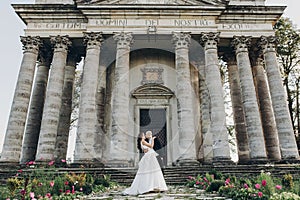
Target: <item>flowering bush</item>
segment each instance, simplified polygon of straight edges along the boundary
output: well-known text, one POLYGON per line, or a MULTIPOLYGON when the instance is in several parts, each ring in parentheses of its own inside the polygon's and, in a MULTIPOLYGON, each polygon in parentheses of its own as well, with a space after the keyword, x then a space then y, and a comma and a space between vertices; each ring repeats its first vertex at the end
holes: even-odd
POLYGON ((296 194, 299 194, 300 190, 297 189, 296 185, 300 188, 299 183, 295 185, 291 176, 285 176, 285 180, 281 181, 280 179, 272 178, 270 173, 261 172, 261 173, 258 177, 249 179, 247 178, 241 178, 238 180, 234 177, 227 177, 226 180, 223 176, 219 176, 222 180, 215 180, 213 176, 208 176, 207 174, 203 177, 199 175, 196 177, 189 177, 187 183, 188 186, 193 187, 204 189, 209 192, 213 191, 217 191, 220 195, 231 198, 234 200, 239 200, 243 199, 248 200, 267 200, 272 199, 277 200, 296 199, 300 197, 296 194), (213 178, 204 185, 205 181, 203 179, 207 177, 211 177, 213 178), (280 183, 285 181, 286 184, 282 186, 280 183))
MULTIPOLYGON (((26 168, 18 170, 15 176, 7 180, 7 185, 4 189, 0 187, 0 200, 5 200, 16 199, 25 200, 48 199, 71 200, 79 196, 83 195, 87 195, 91 193, 94 189, 97 191, 106 189, 108 187, 116 185, 109 180, 106 181, 110 183, 102 187, 98 185, 99 181, 97 183, 91 175, 84 173, 77 174, 75 173, 58 174, 55 168, 55 162, 51 161, 46 165, 36 165, 35 161, 31 161, 26 164, 26 168)), ((102 178, 96 177, 97 180, 102 178)), ((59 164, 60 166, 63 164, 59 164)))

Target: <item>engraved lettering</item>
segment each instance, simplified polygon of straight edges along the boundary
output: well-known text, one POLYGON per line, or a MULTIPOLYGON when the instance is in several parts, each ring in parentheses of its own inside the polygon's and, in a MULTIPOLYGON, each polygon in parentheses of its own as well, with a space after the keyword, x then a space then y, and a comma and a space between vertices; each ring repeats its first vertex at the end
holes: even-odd
POLYGON ((103 26, 127 26, 127 20, 125 19, 100 19, 102 20, 97 20, 96 23, 96 25, 103 26))

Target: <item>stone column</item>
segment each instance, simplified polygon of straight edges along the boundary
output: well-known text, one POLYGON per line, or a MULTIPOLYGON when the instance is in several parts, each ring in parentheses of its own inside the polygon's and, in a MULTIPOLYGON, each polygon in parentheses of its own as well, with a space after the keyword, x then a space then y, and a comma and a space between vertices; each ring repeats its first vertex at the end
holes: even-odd
POLYGON ((65 69, 68 51, 68 47, 72 44, 71 43, 67 36, 58 36, 50 38, 51 42, 54 46, 54 51, 52 63, 45 101, 39 140, 37 152, 36 161, 46 162, 54 159, 56 139, 58 130, 59 118, 61 106, 64 80, 65 69))
POLYGON ((55 157, 57 161, 61 161, 61 159, 66 159, 68 144, 69 135, 70 129, 71 118, 72 108, 72 103, 74 88, 75 72, 77 63, 81 60, 81 58, 77 53, 73 52, 77 50, 73 49, 69 54, 67 58, 67 61, 65 69, 64 84, 62 98, 62 105, 61 109, 60 114, 57 136, 55 151, 56 151, 55 156, 55 157))
POLYGON ((250 156, 251 160, 256 161, 262 161, 267 159, 266 149, 265 148, 265 144, 262 127, 257 100, 250 63, 248 51, 248 47, 251 43, 251 39, 248 37, 243 36, 239 37, 234 37, 232 44, 235 49, 236 57, 238 68, 243 102, 245 115, 246 127, 248 135, 249 146, 250 150, 250 156))
POLYGON ((196 154, 195 139, 196 135, 194 118, 193 105, 193 89, 191 83, 190 71, 189 56, 189 47, 191 40, 191 35, 188 33, 184 33, 173 33, 173 41, 175 45, 175 52, 176 56, 175 60, 177 80, 176 83, 177 83, 176 87, 177 91, 176 93, 177 99, 178 127, 179 141, 179 153, 180 151, 179 161, 183 162, 190 160, 196 160, 196 154))
POLYGON ((264 58, 265 62, 265 68, 267 75, 274 113, 277 127, 282 159, 299 159, 299 153, 297 147, 296 141, 290 117, 285 94, 278 64, 277 62, 275 46, 276 42, 276 37, 272 36, 266 37, 262 36, 260 40, 260 45, 263 51, 264 58))
POLYGON ((105 109, 106 89, 106 71, 107 65, 103 63, 100 63, 99 68, 99 75, 98 84, 96 105, 97 109, 97 136, 95 139, 95 149, 98 159, 104 159, 106 147, 107 147, 106 140, 103 138, 106 138, 105 123, 104 121, 105 117, 105 109))
POLYGON ((238 71, 238 67, 236 63, 236 60, 230 56, 228 60, 227 61, 228 68, 228 72, 230 87, 230 91, 233 113, 234 125, 236 134, 239 163, 245 163, 249 161, 250 160, 249 149, 248 138, 246 129, 245 116, 242 99, 242 94, 240 84, 240 80, 238 71))
POLYGON ((20 69, 12 104, 5 137, 1 158, 1 161, 6 162, 19 163, 20 159, 22 144, 23 137, 29 104, 31 93, 32 86, 39 49, 41 42, 39 37, 34 37, 29 36, 25 37, 21 37, 21 41, 23 44, 23 57, 20 69))
POLYGON ((40 53, 40 63, 38 64, 37 71, 35 79, 34 87, 31 99, 30 107, 28 117, 24 138, 22 151, 21 164, 26 162, 35 160, 35 159, 40 131, 41 124, 45 97, 47 84, 52 55, 49 53, 50 49, 42 49, 40 53))
POLYGON ((100 32, 92 32, 84 34, 84 41, 86 45, 86 54, 85 61, 83 69, 83 78, 81 88, 81 92, 79 108, 79 114, 77 134, 75 151, 75 155, 74 159, 76 163, 85 162, 92 162, 96 155, 94 147, 97 128, 97 117, 96 102, 98 82, 98 75, 100 56, 100 51, 102 39, 102 36, 100 32))
POLYGON ((116 62, 115 63, 114 87, 112 89, 112 130, 110 152, 110 164, 117 166, 126 166, 129 164, 128 151, 128 141, 129 137, 128 133, 129 127, 129 71, 130 47, 132 43, 133 39, 131 33, 126 33, 122 32, 120 33, 116 33, 113 37, 117 44, 116 62))
POLYGON ((209 163, 211 163, 213 159, 213 141, 212 134, 210 131, 210 102, 209 93, 205 80, 205 65, 204 63, 200 65, 198 69, 199 73, 199 78, 200 108, 200 120, 201 128, 202 140, 203 138, 202 144, 201 151, 203 155, 203 161, 209 163))
POLYGON ((229 161, 231 160, 230 156, 229 141, 226 125, 226 117, 223 94, 221 77, 220 73, 218 57, 218 51, 217 46, 219 39, 219 33, 209 32, 211 33, 202 33, 201 36, 200 41, 202 45, 205 49, 205 78, 208 90, 210 96, 211 106, 211 112, 210 116, 211 120, 210 127, 210 132, 212 133, 213 141, 213 160, 216 161, 226 160, 229 161))
POLYGON ((267 153, 268 159, 275 160, 280 160, 281 158, 280 150, 279 145, 278 132, 276 126, 272 105, 269 93, 269 90, 266 78, 265 71, 262 64, 262 61, 254 52, 251 56, 252 70, 256 91, 258 99, 260 112, 262 123, 267 153))

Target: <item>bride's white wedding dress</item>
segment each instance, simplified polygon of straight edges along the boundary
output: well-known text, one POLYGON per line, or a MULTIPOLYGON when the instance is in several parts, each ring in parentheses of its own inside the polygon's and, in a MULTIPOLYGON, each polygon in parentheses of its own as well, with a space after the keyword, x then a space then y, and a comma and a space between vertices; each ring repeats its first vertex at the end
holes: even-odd
POLYGON ((156 157, 158 155, 153 149, 141 144, 142 149, 148 149, 148 152, 144 154, 139 163, 139 167, 136 175, 130 187, 124 190, 123 194, 128 195, 134 195, 143 194, 152 191, 167 191, 168 189, 165 181, 159 164, 156 157))

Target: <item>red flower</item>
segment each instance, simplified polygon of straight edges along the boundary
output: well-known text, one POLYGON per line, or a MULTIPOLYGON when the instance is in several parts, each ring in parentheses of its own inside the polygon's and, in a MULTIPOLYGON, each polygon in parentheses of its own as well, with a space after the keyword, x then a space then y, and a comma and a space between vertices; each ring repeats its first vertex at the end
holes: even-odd
POLYGON ((244 187, 246 189, 250 188, 249 187, 245 182, 244 187))
POLYGON ((21 173, 23 172, 22 169, 19 169, 18 172, 21 173))
POLYGON ((26 193, 27 192, 23 189, 20 191, 21 195, 25 195, 26 193))
POLYGON ((258 196, 261 197, 263 196, 263 193, 262 192, 258 192, 258 196))
POLYGON ((65 185, 69 185, 69 182, 67 181, 64 182, 65 185))
POLYGON ((198 185, 201 183, 198 181, 197 180, 195 184, 198 185))
POLYGON ((66 190, 65 194, 68 194, 72 192, 70 190, 66 190))
POLYGON ((266 186, 267 182, 266 180, 262 180, 262 186, 266 186))

